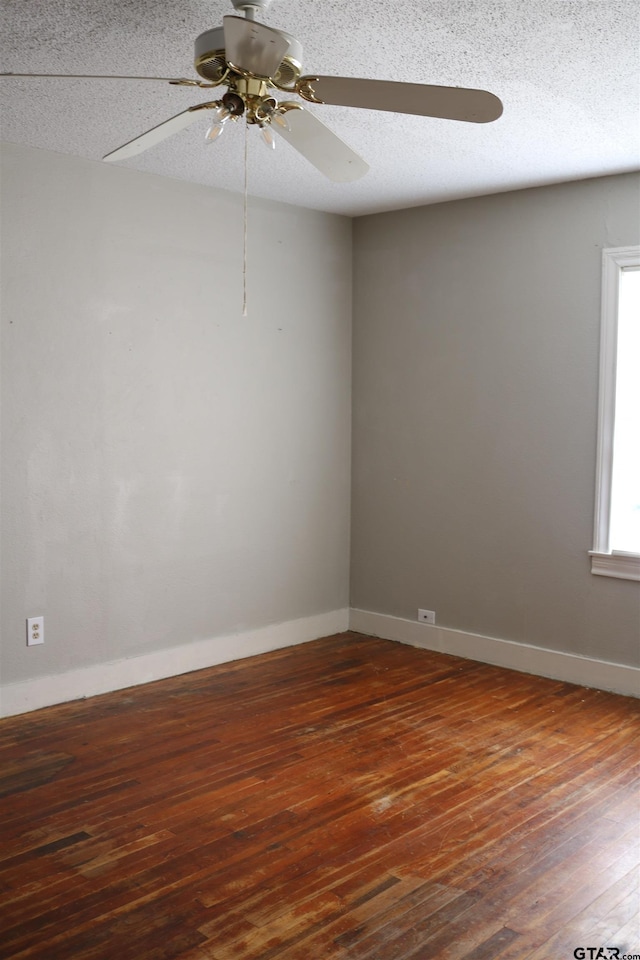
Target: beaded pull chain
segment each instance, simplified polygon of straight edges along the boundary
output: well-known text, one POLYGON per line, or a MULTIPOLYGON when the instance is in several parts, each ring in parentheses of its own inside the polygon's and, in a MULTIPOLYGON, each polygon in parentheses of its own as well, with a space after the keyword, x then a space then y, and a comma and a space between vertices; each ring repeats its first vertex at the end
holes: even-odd
POLYGON ((245 122, 244 157, 244 214, 243 237, 243 305, 242 316, 246 318, 248 314, 247 303, 247 250, 248 228, 248 124, 245 122))

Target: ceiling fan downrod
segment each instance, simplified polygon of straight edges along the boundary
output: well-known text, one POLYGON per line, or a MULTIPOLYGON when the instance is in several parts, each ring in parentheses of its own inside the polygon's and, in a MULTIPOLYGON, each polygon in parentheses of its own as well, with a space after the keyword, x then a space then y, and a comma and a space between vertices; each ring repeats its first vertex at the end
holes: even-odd
POLYGON ((271 0, 231 0, 235 10, 244 13, 246 19, 252 20, 256 20, 256 14, 261 14, 269 7, 271 0))

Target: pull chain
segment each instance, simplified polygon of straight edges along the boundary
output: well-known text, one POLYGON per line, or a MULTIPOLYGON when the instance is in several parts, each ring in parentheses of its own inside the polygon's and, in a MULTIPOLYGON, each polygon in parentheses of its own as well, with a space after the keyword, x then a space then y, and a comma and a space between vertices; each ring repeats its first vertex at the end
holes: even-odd
POLYGON ((244 151, 244 214, 243 237, 243 305, 242 316, 246 318, 248 314, 247 305, 247 259, 248 219, 248 125, 245 121, 244 128, 245 128, 244 151))

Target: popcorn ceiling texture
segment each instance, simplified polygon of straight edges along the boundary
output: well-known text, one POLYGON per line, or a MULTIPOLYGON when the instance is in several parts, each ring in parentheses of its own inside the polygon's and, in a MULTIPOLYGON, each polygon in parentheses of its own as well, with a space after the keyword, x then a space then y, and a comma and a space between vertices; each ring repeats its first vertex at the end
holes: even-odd
MULTIPOLYGON (((320 73, 484 88, 502 97, 505 115, 493 124, 479 125, 326 106, 310 107, 371 164, 366 178, 352 184, 329 183, 283 141, 273 153, 265 149, 255 129, 250 131, 250 192, 254 195, 327 211, 354 215, 579 178, 624 172, 640 168, 640 0, 404 0, 275 0, 263 18, 267 24, 290 32, 304 45, 304 73, 320 73)), ((1 71, 193 76, 192 52, 195 35, 222 23, 223 15, 234 12, 230 3, 217 0, 3 0, 1 71)), ((192 104, 212 98, 210 92, 128 81, 0 79, 2 139, 97 160, 109 151, 192 104)), ((243 129, 235 124, 216 144, 206 147, 202 139, 208 122, 204 119, 125 165, 138 169, 234 191, 243 189, 243 129)))

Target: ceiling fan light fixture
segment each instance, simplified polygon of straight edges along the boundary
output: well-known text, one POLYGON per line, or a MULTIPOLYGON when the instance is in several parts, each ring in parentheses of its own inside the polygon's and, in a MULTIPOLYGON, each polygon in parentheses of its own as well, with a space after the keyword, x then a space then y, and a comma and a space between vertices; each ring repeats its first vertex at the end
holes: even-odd
POLYGON ((262 125, 266 123, 276 124, 281 129, 286 131, 290 130, 290 126, 286 116, 287 109, 283 106, 278 106, 277 102, 274 98, 270 97, 263 100, 259 107, 255 112, 256 117, 262 125))
POLYGON ((205 135, 205 143, 208 144, 215 142, 224 132, 225 127, 224 125, 224 121, 214 121, 208 129, 205 135))
POLYGON ((270 128, 269 124, 260 124, 260 131, 262 139, 265 144, 269 149, 274 150, 276 146, 276 142, 273 133, 270 128))
POLYGON ((290 131, 290 125, 286 115, 287 111, 279 109, 273 112, 273 114, 271 118, 271 122, 275 124, 283 130, 290 131))
POLYGON ((212 112, 212 121, 205 135, 205 143, 208 144, 212 143, 218 139, 224 131, 224 124, 232 117, 232 112, 221 100, 215 107, 212 112))
POLYGON ((212 122, 205 135, 205 140, 207 144, 215 141, 220 137, 224 130, 224 125, 231 119, 237 118, 242 115, 245 109, 245 105, 243 99, 235 93, 227 92, 222 99, 213 105, 212 114, 212 122))
POLYGON ((212 123, 223 123, 231 117, 231 112, 225 104, 221 102, 212 112, 212 123))

